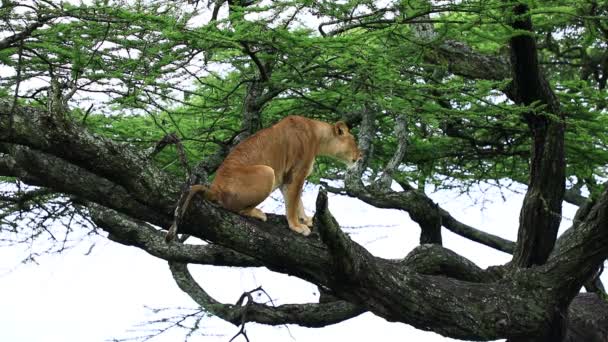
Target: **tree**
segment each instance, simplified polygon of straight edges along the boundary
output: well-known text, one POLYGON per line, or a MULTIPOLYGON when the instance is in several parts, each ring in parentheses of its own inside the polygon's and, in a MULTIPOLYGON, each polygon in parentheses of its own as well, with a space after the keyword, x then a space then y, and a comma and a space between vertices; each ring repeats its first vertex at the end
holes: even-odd
POLYGON ((526 341, 605 341, 608 337, 608 303, 599 277, 608 254, 608 193, 602 183, 608 158, 606 143, 606 83, 608 76, 608 5, 595 1, 462 1, 458 2, 280 1, 256 3, 252 1, 98 1, 86 6, 48 1, 16 2, 4 0, 0 9, 4 37, 0 42, 0 61, 7 72, 0 81, 0 174, 7 190, 1 199, 1 234, 14 238, 28 230, 32 238, 55 237, 46 227, 51 219, 66 224, 66 234, 91 222, 117 243, 135 246, 168 262, 177 285, 207 312, 238 325, 251 321, 273 325, 289 323, 319 328, 370 311, 379 316, 458 339, 526 341), (171 226, 175 205, 188 184, 207 181, 231 147, 250 134, 293 112, 330 121, 344 119, 355 128, 364 157, 354 170, 344 173, 329 160, 319 161, 312 180, 342 179, 342 188, 325 185, 325 189, 354 196, 374 206, 405 210, 421 228, 420 245, 401 261, 377 258, 346 236, 328 210, 326 191, 320 191, 315 210, 315 237, 307 238, 289 232, 282 217, 271 216, 267 223, 244 218, 202 200, 195 201, 180 223, 180 231, 208 242, 204 245, 163 241, 163 230, 171 226), (323 293, 320 303, 271 306, 252 302, 248 292, 240 300, 245 306, 218 303, 188 274, 187 264, 267 268, 315 283, 323 293), (424 193, 426 188, 458 188, 464 193, 481 181, 508 188, 515 183, 528 185, 515 243, 459 222, 424 193), (440 244, 442 227, 482 244, 513 254, 512 262, 483 270, 440 244), (564 200, 580 206, 571 228, 559 238, 557 234, 564 200), (401 191, 391 190, 392 181, 401 185, 401 191))

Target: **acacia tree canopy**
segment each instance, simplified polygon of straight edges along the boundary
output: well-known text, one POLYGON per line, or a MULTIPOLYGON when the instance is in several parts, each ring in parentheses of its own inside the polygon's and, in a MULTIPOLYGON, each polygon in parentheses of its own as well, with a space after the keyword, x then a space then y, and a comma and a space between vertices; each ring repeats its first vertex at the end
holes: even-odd
MULTIPOLYGON (((155 257, 167 260, 177 285, 207 312, 237 325, 250 321, 273 325, 290 323, 321 328, 367 312, 457 339, 527 341, 605 341, 608 337, 608 306, 602 284, 596 280, 608 255, 608 193, 604 187, 607 159, 608 4, 596 1, 328 1, 141 1, 97 0, 84 4, 53 1, 2 1, 0 8, 0 182, 0 233, 9 241, 56 238, 46 227, 57 221, 69 232, 87 227, 106 231, 111 241, 141 248, 155 257), (240 140, 292 113, 331 122, 343 119, 352 126, 365 157, 355 169, 345 172, 325 158, 316 164, 311 181, 342 180, 340 188, 325 184, 317 200, 313 238, 296 235, 287 228, 284 218, 271 215, 267 223, 245 218, 198 199, 180 222, 179 230, 208 242, 203 245, 163 241, 164 230, 172 224, 175 205, 189 184, 207 181, 224 157, 240 140), (267 268, 317 284, 324 294, 319 303, 272 306, 252 302, 245 306, 217 303, 189 273, 186 264, 267 268), (326 191, 348 194, 374 206, 404 210, 421 227, 420 245, 403 260, 386 260, 373 255, 346 236, 328 210, 326 191), (456 188, 464 193, 481 182, 507 188, 516 184, 527 185, 516 241, 509 241, 459 221, 425 195, 425 188, 456 188), (442 246, 441 228, 513 255, 511 262, 484 270, 442 246), (580 207, 572 227, 558 239, 557 232, 564 200, 580 207), (401 186, 400 192, 390 187, 394 181, 401 186)), ((55 250, 63 248, 59 238, 55 250)))

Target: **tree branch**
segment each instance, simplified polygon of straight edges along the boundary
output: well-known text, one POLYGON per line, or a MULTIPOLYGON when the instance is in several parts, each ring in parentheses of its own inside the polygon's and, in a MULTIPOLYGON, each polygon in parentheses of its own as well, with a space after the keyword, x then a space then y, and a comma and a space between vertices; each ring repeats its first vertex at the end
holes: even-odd
POLYGON ((608 302, 604 299, 600 298, 597 294, 591 293, 581 293, 573 300, 570 306, 568 315, 569 319, 568 326, 568 330, 564 341, 569 342, 603 342, 608 340, 608 302))
POLYGON ((448 71, 457 75, 472 79, 479 79, 501 81, 511 78, 510 69, 511 62, 506 58, 502 56, 496 56, 484 54, 475 51, 469 46, 462 42, 451 40, 446 40, 437 45, 435 49, 428 49, 424 56, 426 61, 435 64, 447 64, 448 71))
POLYGON ((501 277, 502 273, 499 269, 483 270, 469 260, 448 249, 436 244, 425 244, 417 247, 410 252, 402 262, 407 265, 420 274, 431 275, 440 275, 460 280, 481 283, 489 283, 497 280, 501 277))
POLYGON ((90 202, 87 206, 94 223, 109 234, 108 238, 123 245, 134 246, 139 248, 156 257, 172 262, 202 264, 221 266, 250 267, 260 267, 264 265, 253 258, 245 256, 234 251, 213 244, 203 245, 196 245, 184 244, 174 241, 169 243, 165 241, 163 233, 144 222, 135 221, 128 217, 115 211, 90 202))
POLYGON ((513 242, 477 229, 461 222, 452 217, 450 213, 439 207, 439 211, 442 219, 442 223, 444 227, 452 232, 468 239, 509 254, 513 253, 516 244, 513 242))
POLYGON ((393 155, 383 170, 379 179, 374 183, 380 189, 389 189, 393 179, 391 175, 395 172, 405 156, 407 149, 408 138, 407 135, 407 126, 405 114, 399 114, 395 120, 395 126, 394 130, 398 145, 393 155))
POLYGON ((260 81, 265 82, 269 81, 269 76, 265 66, 264 65, 257 56, 256 52, 252 51, 248 43, 244 41, 240 41, 241 46, 242 46, 244 51, 251 59, 257 67, 260 74, 260 81))
MULTIPOLYGON (((524 115, 533 137, 531 152, 531 160, 529 185, 520 214, 520 224, 518 232, 518 240, 514 254, 513 263, 521 267, 543 264, 553 249, 561 219, 561 210, 565 187, 564 115, 560 110, 558 100, 539 69, 536 42, 531 34, 520 33, 510 39, 514 94, 519 104, 529 106, 535 103, 543 104, 547 113, 528 112, 524 115)), ((511 25, 514 29, 532 32, 532 23, 527 5, 517 3, 512 11, 516 18, 511 25)))
MULTIPOLYGON (((479 284, 442 276, 420 274, 408 263, 378 258, 365 253, 363 248, 351 241, 347 242, 360 271, 355 277, 356 281, 343 282, 345 275, 335 272, 335 258, 323 242, 295 234, 288 229, 283 216, 270 215, 267 223, 234 214, 202 200, 193 201, 191 208, 186 214, 180 230, 255 259, 272 270, 297 276, 333 291, 336 296, 387 319, 411 324, 418 328, 430 330, 455 338, 488 339, 535 334, 552 319, 556 302, 568 301, 576 294, 589 270, 597 267, 608 255, 608 232, 603 224, 608 207, 608 194, 604 194, 590 213, 581 223, 583 229, 578 229, 564 239, 564 249, 541 268, 519 270, 496 282, 479 284)), ((130 193, 108 180, 69 163, 81 164, 78 154, 66 154, 62 159, 16 145, 11 155, 18 168, 32 174, 49 188, 60 192, 78 194, 81 198, 98 202, 160 226, 171 222, 170 214, 159 214, 154 206, 133 200, 130 193)), ((56 133, 36 130, 27 142, 34 142, 56 133)), ((152 193, 164 193, 157 201, 164 203, 174 203, 175 199, 158 189, 150 189, 152 193)))
POLYGON ((400 321, 457 338, 491 339, 534 334, 554 318, 554 307, 558 301, 569 301, 576 294, 569 293, 565 294, 555 289, 565 290, 565 283, 574 288, 582 285, 582 278, 571 278, 562 276, 572 272, 585 249, 584 245, 592 244, 596 259, 585 261, 596 267, 601 262, 599 258, 608 256, 608 232, 599 224, 590 224, 587 230, 577 231, 571 237, 576 244, 570 252, 579 256, 569 255, 569 264, 557 258, 542 268, 531 270, 521 270, 498 282, 483 285, 459 281, 449 278, 417 274, 409 267, 394 261, 381 259, 359 252, 360 246, 350 250, 359 258, 357 281, 344 282, 343 274, 335 273, 333 254, 320 242, 311 238, 304 238, 292 233, 282 224, 271 225, 251 219, 241 218, 233 214, 217 209, 203 201, 194 201, 180 228, 181 231, 215 242, 263 261, 270 269, 293 274, 318 285, 332 289, 338 297, 360 305, 386 319, 400 321), (470 309, 475 307, 484 308, 479 311, 470 309), (393 298, 401 298, 397 303, 393 298))
POLYGON ((170 224, 171 216, 160 213, 156 210, 141 203, 136 199, 125 188, 74 165, 63 159, 18 145, 0 144, 0 151, 6 153, 11 157, 3 159, 0 163, 0 175, 16 177, 28 184, 46 187, 62 193, 74 195, 84 200, 92 201, 139 219, 145 220, 162 226, 170 224))
POLYGON ((322 187, 319 191, 316 203, 315 225, 314 228, 319 232, 321 239, 326 245, 333 260, 333 266, 334 272, 341 274, 346 281, 357 281, 357 277, 362 273, 361 259, 359 255, 367 251, 357 250, 358 246, 351 241, 340 229, 339 225, 329 211, 327 193, 322 187))
POLYGON ((390 190, 380 192, 368 186, 360 189, 352 189, 336 188, 322 182, 322 184, 328 191, 339 194, 348 194, 378 208, 397 209, 408 212, 413 211, 424 211, 426 206, 436 207, 441 220, 441 224, 447 229, 456 234, 471 240, 506 253, 512 254, 515 247, 515 243, 510 241, 475 228, 463 223, 452 217, 450 213, 440 207, 424 194, 418 191, 407 184, 399 182, 404 189, 401 193, 390 190))
POLYGON ((3 38, 0 42, 0 50, 15 46, 14 44, 28 37, 38 28, 42 26, 51 20, 59 16, 53 15, 48 15, 46 16, 41 16, 34 22, 25 27, 22 31, 13 35, 3 38))
POLYGON ((554 251, 551 254, 548 263, 553 263, 555 268, 553 272, 563 272, 562 275, 566 275, 572 281, 568 282, 563 282, 564 292, 577 293, 583 283, 592 278, 607 257, 603 251, 608 243, 608 231, 606 224, 608 221, 608 188, 606 188, 599 198, 587 208, 582 208, 588 213, 577 215, 574 228, 569 229, 559 240, 554 251))
POLYGON ((442 243, 441 230, 441 219, 438 214, 437 207, 429 198, 423 195, 417 197, 417 192, 411 191, 402 193, 398 193, 410 198, 394 198, 401 196, 389 189, 381 190, 383 184, 377 185, 375 183, 370 186, 364 186, 362 179, 363 172, 368 162, 373 157, 373 138, 376 132, 375 127, 375 116, 374 111, 366 106, 361 113, 362 117, 358 139, 360 149, 362 153, 362 160, 347 172, 345 179, 345 189, 347 194, 360 199, 375 206, 382 208, 398 208, 407 211, 411 218, 420 225, 421 229, 420 243, 442 243))
POLYGON ((15 106, 13 113, 13 126, 9 125, 12 104, 7 101, 0 100, 0 142, 23 145, 55 156, 66 160, 91 173, 109 180, 124 187, 129 192, 141 203, 150 203, 159 210, 171 214, 173 203, 166 203, 166 195, 176 198, 179 193, 178 183, 150 163, 144 155, 125 145, 120 145, 106 138, 90 133, 83 128, 68 122, 60 116, 51 114, 37 108, 22 106, 15 106))
POLYGON ((580 207, 584 205, 589 199, 586 197, 582 196, 581 192, 581 188, 582 188, 584 184, 585 183, 579 180, 578 182, 569 189, 566 189, 564 195, 564 200, 569 203, 580 207))
POLYGON ((197 283, 191 275, 184 263, 169 262, 169 266, 175 280, 179 287, 185 292, 197 303, 210 313, 219 317, 237 326, 247 322, 254 322, 271 325, 294 324, 307 327, 322 327, 333 324, 355 317, 364 312, 364 309, 344 301, 338 301, 326 303, 291 304, 272 306, 256 303, 251 303, 245 307, 220 303, 206 293, 197 283))

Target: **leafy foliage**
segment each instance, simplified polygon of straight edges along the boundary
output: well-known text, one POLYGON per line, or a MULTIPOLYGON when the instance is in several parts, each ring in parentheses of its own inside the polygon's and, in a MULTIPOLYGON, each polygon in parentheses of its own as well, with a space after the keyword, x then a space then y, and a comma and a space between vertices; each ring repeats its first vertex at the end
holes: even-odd
MULTIPOLYGON (((192 165, 210 155, 242 130, 241 119, 246 113, 246 95, 253 85, 261 87, 259 110, 263 127, 270 125, 286 115, 297 114, 332 121, 345 118, 356 125, 358 114, 368 109, 375 112, 374 156, 369 165, 372 176, 381 172, 399 143, 393 131, 398 114, 407 116, 407 154, 395 177, 403 180, 431 182, 440 187, 490 180, 511 179, 526 183, 530 143, 526 125, 518 118, 527 108, 516 107, 508 97, 509 74, 498 80, 454 72, 454 61, 439 53, 443 43, 456 40, 467 45, 473 53, 507 59, 505 44, 514 32, 508 25, 507 4, 500 1, 464 1, 460 2, 392 1, 381 4, 371 1, 276 1, 245 6, 198 2, 189 6, 173 1, 125 1, 97 0, 90 4, 33 3, 27 6, 11 3, 2 7, 3 30, 22 29, 46 16, 53 18, 22 42, 0 50, 0 61, 11 75, 0 80, 0 97, 10 97, 18 90, 20 98, 45 104, 51 78, 61 82, 74 116, 98 133, 148 150, 165 135, 174 131, 182 139, 192 165), (415 26, 430 23, 434 31, 431 39, 423 39, 415 26), (217 18, 210 18, 214 7, 220 5, 217 18)), ((608 34, 606 6, 594 1, 527 1, 532 10, 542 64, 552 85, 556 88, 568 120, 567 145, 568 175, 592 184, 597 177, 604 177, 608 157, 606 150, 606 45, 608 34)), ((184 173, 172 148, 155 157, 158 163, 176 173, 184 173)), ((313 178, 336 177, 336 169, 321 161, 313 178)), ((473 69, 481 67, 472 61, 466 67, 473 69)), ((542 107, 533 110, 544 116, 542 107)))

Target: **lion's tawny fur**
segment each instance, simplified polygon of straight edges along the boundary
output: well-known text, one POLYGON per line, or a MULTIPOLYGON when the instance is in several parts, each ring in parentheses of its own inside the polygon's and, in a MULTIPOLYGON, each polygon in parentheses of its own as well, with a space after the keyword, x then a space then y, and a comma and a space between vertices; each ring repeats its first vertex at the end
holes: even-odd
MULTIPOLYGON (((229 154, 217 170, 214 180, 210 186, 196 185, 192 186, 179 214, 183 215, 195 193, 202 192, 205 198, 218 203, 225 208, 241 214, 266 220, 266 215, 255 207, 266 199, 274 189, 280 188, 285 200, 287 221, 291 229, 304 235, 309 235, 313 219, 305 214, 301 199, 301 192, 305 179, 312 171, 315 157, 319 155, 331 156, 351 165, 360 159, 361 155, 354 138, 343 121, 332 125, 327 123, 298 116, 288 116, 272 126, 261 130, 236 146, 229 154)), ((174 224, 167 235, 168 241, 176 235, 176 224, 174 224)))

